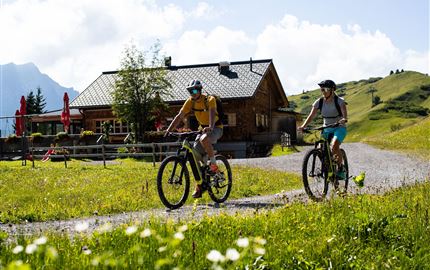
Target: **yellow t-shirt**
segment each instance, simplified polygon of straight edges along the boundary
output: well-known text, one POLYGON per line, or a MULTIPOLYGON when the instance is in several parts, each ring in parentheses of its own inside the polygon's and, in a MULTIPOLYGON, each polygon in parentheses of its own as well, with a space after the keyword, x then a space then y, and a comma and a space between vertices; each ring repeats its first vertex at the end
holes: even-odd
MULTIPOLYGON (((204 126, 208 126, 209 124, 209 110, 214 107, 216 111, 216 97, 212 96, 207 96, 202 94, 198 99, 194 101, 194 109, 197 111, 194 111, 196 118, 200 125, 204 126), (206 96, 207 98, 207 104, 208 108, 206 108, 205 102, 206 96)), ((185 101, 185 102, 181 109, 182 112, 186 115, 189 113, 193 111, 193 102, 191 97, 185 101)), ((217 122, 219 118, 218 117, 218 113, 216 112, 215 117, 215 122, 217 122)), ((215 125, 218 127, 222 127, 222 125, 215 125)))

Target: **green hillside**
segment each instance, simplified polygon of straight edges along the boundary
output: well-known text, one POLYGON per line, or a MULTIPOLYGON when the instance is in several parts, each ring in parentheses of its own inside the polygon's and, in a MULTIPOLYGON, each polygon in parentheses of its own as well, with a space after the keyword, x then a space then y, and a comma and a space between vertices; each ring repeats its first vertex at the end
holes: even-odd
MULTIPOLYGON (((391 134, 414 124, 419 125, 422 121, 430 112, 430 77, 421 73, 411 71, 407 71, 398 74, 394 74, 383 78, 369 78, 371 79, 338 84, 338 88, 337 93, 345 99, 348 104, 348 108, 349 120, 347 141, 360 141, 367 140, 373 137, 379 137, 391 134), (377 91, 372 94, 379 97, 382 102, 372 107, 372 97, 368 90, 373 88, 377 91)), ((312 103, 321 96, 319 89, 288 97, 289 101, 296 105, 295 111, 307 114, 310 110, 312 103)))

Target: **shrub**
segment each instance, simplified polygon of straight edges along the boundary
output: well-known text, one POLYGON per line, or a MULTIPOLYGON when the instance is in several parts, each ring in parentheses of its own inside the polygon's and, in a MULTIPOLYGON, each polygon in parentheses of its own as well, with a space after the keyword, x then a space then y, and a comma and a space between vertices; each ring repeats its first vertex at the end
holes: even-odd
POLYGON ((391 124, 390 128, 392 132, 397 131, 401 129, 401 124, 391 124))
POLYGON ((67 140, 70 138, 68 134, 69 133, 63 132, 58 132, 56 135, 56 140, 60 141, 67 140))
POLYGON ((12 143, 10 144, 18 142, 19 140, 18 136, 15 134, 11 134, 6 138, 5 142, 8 143, 12 143))
POLYGON ((306 100, 304 99, 308 99, 311 98, 307 95, 303 95, 299 98, 306 100))
POLYGON ((86 136, 90 136, 94 135, 94 132, 90 130, 86 130, 84 131, 79 135, 82 137, 86 136))
POLYGON ((38 132, 36 133, 32 133, 31 136, 34 137, 41 137, 42 135, 42 133, 38 132))
POLYGON ((421 89, 425 91, 430 91, 430 84, 426 85, 424 85, 420 86, 421 89))
POLYGON ((375 106, 381 103, 382 103, 382 102, 379 96, 375 95, 372 101, 372 105, 375 106))

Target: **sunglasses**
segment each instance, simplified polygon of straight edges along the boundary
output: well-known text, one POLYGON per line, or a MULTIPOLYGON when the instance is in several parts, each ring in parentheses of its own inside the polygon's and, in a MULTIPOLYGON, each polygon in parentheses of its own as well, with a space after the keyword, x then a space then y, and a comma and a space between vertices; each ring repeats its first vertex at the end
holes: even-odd
POLYGON ((199 90, 197 89, 190 89, 188 90, 191 95, 193 95, 199 93, 199 90))
POLYGON ((321 90, 323 92, 328 92, 332 90, 331 88, 326 87, 322 87, 321 90))

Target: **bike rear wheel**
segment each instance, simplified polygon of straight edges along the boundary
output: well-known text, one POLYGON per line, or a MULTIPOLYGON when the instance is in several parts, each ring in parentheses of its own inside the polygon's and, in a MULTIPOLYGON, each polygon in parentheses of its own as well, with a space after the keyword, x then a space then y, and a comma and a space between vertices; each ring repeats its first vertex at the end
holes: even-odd
POLYGON ((163 204, 168 208, 172 209, 176 209, 182 206, 186 202, 189 192, 190 186, 190 182, 188 170, 186 166, 186 162, 181 157, 175 156, 169 156, 163 160, 160 166, 157 177, 157 188, 159 196, 163 204))
POLYGON ((335 189, 340 192, 345 193, 347 192, 348 185, 349 179, 349 171, 348 162, 347 158, 346 153, 343 149, 340 149, 342 154, 342 160, 343 167, 345 171, 345 178, 344 180, 340 180, 336 179, 335 182, 335 189))
POLYGON ((310 149, 306 154, 303 161, 302 170, 302 175, 304 187, 306 192, 311 199, 315 201, 320 201, 324 199, 326 195, 328 190, 328 186, 327 171, 324 164, 323 159, 322 151, 319 149, 310 149))
POLYGON ((212 175, 206 175, 209 177, 208 186, 208 192, 211 198, 214 202, 221 203, 227 200, 232 188, 232 174, 230 166, 227 160, 224 156, 220 155, 216 155, 217 165, 218 165, 219 173, 212 175))

